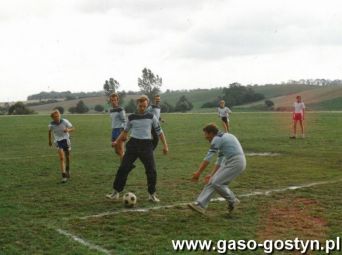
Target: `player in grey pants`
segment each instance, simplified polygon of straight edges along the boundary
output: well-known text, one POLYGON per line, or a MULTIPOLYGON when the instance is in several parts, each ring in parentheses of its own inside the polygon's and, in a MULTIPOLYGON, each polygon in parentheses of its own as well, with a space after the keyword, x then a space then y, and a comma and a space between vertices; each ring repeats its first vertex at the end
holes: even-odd
POLYGON ((246 166, 246 159, 242 148, 239 142, 235 136, 231 134, 219 132, 218 128, 213 124, 209 124, 203 129, 205 138, 212 144, 204 160, 200 165, 198 170, 193 175, 192 180, 197 182, 201 174, 209 164, 210 160, 215 153, 218 153, 218 158, 212 173, 205 177, 206 185, 194 203, 190 203, 189 207, 194 210, 203 214, 208 206, 210 200, 216 192, 228 201, 228 211, 231 212, 239 201, 233 192, 228 188, 228 184, 245 170, 246 166))

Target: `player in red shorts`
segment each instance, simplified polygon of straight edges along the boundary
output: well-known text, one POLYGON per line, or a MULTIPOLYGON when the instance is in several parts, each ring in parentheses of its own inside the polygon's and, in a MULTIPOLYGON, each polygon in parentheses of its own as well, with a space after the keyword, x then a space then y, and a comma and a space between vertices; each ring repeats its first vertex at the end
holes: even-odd
POLYGON ((297 138, 296 131, 297 124, 298 120, 301 128, 302 139, 303 138, 305 137, 304 132, 304 127, 303 123, 304 119, 304 114, 305 106, 304 102, 302 102, 301 96, 297 96, 293 106, 294 107, 293 116, 293 134, 290 138, 294 139, 297 138))

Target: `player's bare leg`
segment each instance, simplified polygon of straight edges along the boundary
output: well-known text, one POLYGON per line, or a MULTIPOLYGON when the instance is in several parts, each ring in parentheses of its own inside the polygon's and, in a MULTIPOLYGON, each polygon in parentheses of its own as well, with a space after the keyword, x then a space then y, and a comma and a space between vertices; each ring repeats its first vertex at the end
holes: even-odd
POLYGON ((65 169, 65 155, 63 149, 59 149, 58 152, 60 164, 60 168, 62 175, 62 182, 66 182, 67 180, 67 175, 65 169))
POLYGON ((65 168, 66 170, 67 178, 70 178, 70 151, 65 151, 65 160, 66 164, 65 168))
POLYGON ((303 121, 301 120, 299 121, 301 129, 302 138, 304 138, 304 128, 303 121))
POLYGON ((124 143, 120 141, 116 144, 115 149, 115 151, 118 156, 120 157, 120 161, 122 161, 124 154, 124 143))
POLYGON ((226 132, 227 134, 229 129, 226 123, 222 121, 223 126, 225 134, 226 132))

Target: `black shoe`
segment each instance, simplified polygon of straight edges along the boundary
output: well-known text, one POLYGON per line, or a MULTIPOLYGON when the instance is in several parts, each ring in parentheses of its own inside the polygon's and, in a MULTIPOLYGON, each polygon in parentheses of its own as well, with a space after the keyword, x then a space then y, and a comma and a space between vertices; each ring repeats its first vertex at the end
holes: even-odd
POLYGON ((296 139, 296 137, 295 136, 291 136, 288 138, 292 139, 296 139))

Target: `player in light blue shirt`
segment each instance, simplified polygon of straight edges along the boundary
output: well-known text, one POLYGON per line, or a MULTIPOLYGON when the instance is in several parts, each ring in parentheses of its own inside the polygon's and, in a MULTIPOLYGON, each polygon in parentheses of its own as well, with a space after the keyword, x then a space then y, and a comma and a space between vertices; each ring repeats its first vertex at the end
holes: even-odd
MULTIPOLYGON (((156 117, 159 122, 163 122, 163 120, 161 118, 161 114, 160 99, 160 95, 156 95, 154 98, 154 104, 151 104, 147 109, 147 111, 151 112, 156 117)), ((153 139, 152 141, 153 145, 153 149, 154 151, 157 146, 159 141, 159 138, 156 132, 152 128, 152 134, 153 139)))
POLYGON ((188 204, 190 208, 205 215, 205 211, 214 193, 216 192, 228 201, 228 211, 231 212, 239 201, 231 190, 227 186, 230 182, 244 171, 246 167, 246 159, 242 148, 237 138, 231 134, 219 132, 218 128, 213 124, 209 124, 203 129, 205 138, 211 143, 210 148, 202 163, 200 164, 199 168, 193 175, 192 180, 197 181, 202 173, 208 165, 214 154, 218 153, 218 158, 211 174, 207 175, 205 179, 207 183, 195 203, 188 204))
POLYGON ((116 154, 119 155, 121 162, 124 154, 124 141, 120 141, 114 145, 113 143, 119 136, 123 130, 126 125, 127 119, 126 121, 126 117, 125 110, 121 107, 119 105, 119 98, 118 94, 114 93, 113 92, 110 96, 110 100, 112 107, 110 110, 111 123, 112 127, 112 146, 115 150, 116 154))

